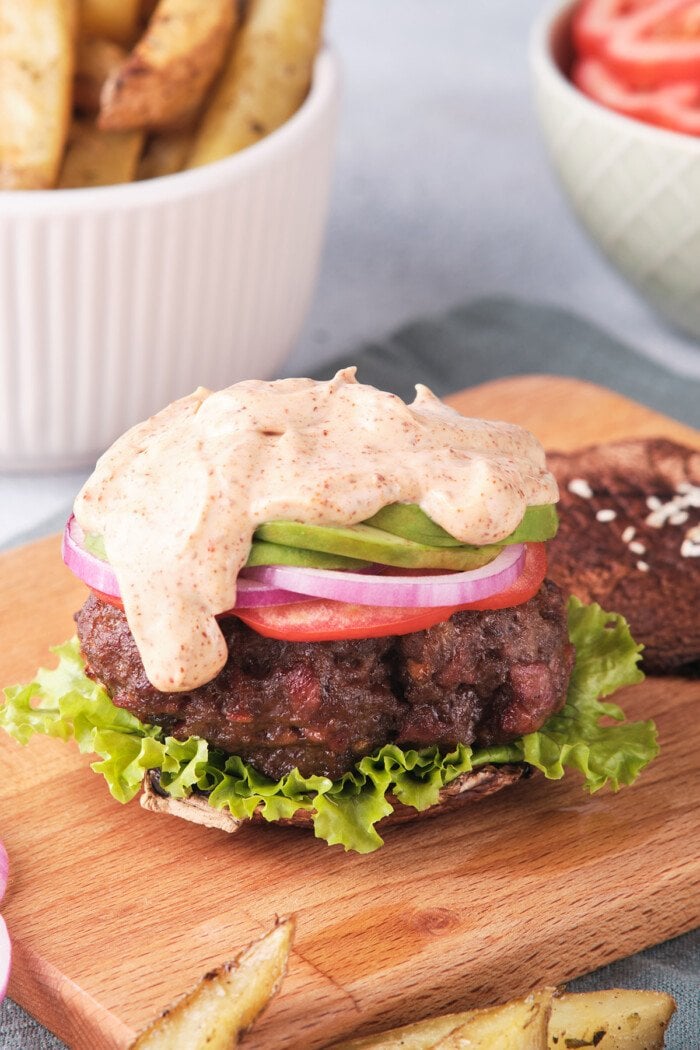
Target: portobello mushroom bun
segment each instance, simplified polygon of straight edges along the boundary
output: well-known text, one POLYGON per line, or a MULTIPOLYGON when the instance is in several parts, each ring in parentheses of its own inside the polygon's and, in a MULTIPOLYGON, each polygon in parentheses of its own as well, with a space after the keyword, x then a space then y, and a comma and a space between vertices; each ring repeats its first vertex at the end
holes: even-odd
POLYGON ((598 698, 640 679, 639 652, 623 618, 565 597, 546 577, 546 543, 557 531, 557 487, 538 440, 516 425, 463 418, 421 385, 412 404, 358 382, 349 367, 326 383, 302 379, 242 382, 216 394, 201 388, 126 433, 104 454, 79 495, 64 534, 64 561, 92 591, 76 617, 77 637, 58 648, 59 667, 7 691, 0 723, 22 743, 36 732, 77 740, 80 749, 101 756, 93 766, 123 803, 142 791, 142 804, 231 831, 256 820, 307 825, 329 843, 368 853, 382 844, 377 824, 433 812, 488 794, 536 769, 556 780, 575 767, 589 790, 631 783, 657 750, 653 723, 626 723, 620 709, 598 698))

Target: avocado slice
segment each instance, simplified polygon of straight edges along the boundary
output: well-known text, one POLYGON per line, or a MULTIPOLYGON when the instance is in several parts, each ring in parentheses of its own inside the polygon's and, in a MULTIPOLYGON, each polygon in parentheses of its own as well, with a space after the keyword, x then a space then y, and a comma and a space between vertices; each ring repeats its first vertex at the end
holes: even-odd
POLYGON ((86 550, 95 557, 100 560, 106 562, 108 561, 106 554, 103 537, 100 535, 87 533, 84 537, 83 543, 86 550))
POLYGON ((307 551, 313 550, 395 566, 410 568, 430 568, 462 571, 479 567, 493 560, 502 548, 497 546, 471 547, 435 547, 417 543, 364 524, 344 527, 309 525, 292 521, 272 521, 259 526, 255 533, 255 540, 284 545, 291 548, 302 548, 307 551))
MULTIPOLYGON (((355 571, 359 571, 367 567, 369 562, 344 556, 260 541, 253 541, 246 566, 285 565, 338 570, 342 569, 355 571)), ((96 557, 107 563, 103 537, 93 534, 86 534, 84 542, 85 548, 96 557)))
MULTIPOLYGON (((417 504, 394 503, 387 506, 365 522, 365 524, 418 543, 436 547, 450 547, 465 546, 429 518, 417 504)), ((515 543, 530 542, 541 542, 553 538, 557 531, 558 519, 555 505, 528 506, 522 520, 514 532, 499 542, 499 546, 515 543)))
POLYGON ((256 566, 281 565, 338 570, 360 571, 370 565, 368 561, 325 552, 258 540, 254 540, 246 563, 247 567, 256 566))
MULTIPOLYGON (((558 523, 555 505, 529 506, 515 531, 497 545, 477 546, 461 544, 427 516, 418 505, 395 503, 384 508, 365 523, 347 527, 309 525, 291 521, 272 521, 257 527, 246 566, 283 565, 357 571, 374 562, 392 566, 411 568, 430 568, 463 571, 479 567, 494 559, 504 544, 528 542, 540 542, 550 539, 556 534, 558 523)), ((85 548, 102 560, 107 561, 102 537, 88 534, 85 538, 85 548)))

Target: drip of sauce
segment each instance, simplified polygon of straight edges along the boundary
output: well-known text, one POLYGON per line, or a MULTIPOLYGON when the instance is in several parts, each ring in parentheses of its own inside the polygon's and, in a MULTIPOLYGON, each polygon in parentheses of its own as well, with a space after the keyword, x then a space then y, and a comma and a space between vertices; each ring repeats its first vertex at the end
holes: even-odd
POLYGON ((235 605, 237 575, 247 559, 255 528, 263 522, 282 519, 322 525, 350 525, 363 521, 394 501, 418 503, 427 515, 462 542, 478 545, 499 542, 518 526, 527 506, 554 502, 559 497, 555 480, 546 469, 543 448, 530 433, 514 425, 465 418, 439 401, 428 388, 419 385, 413 404, 355 381, 355 368, 346 368, 327 383, 303 379, 243 382, 216 393, 201 388, 128 431, 103 455, 75 501, 74 514, 84 531, 103 536, 106 553, 119 583, 126 616, 150 682, 161 691, 188 691, 211 680, 223 667, 228 653, 215 616, 235 605))

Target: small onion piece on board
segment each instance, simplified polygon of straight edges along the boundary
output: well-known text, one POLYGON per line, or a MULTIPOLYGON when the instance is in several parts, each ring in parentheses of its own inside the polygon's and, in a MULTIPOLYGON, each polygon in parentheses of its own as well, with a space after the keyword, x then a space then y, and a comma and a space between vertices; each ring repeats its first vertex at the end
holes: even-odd
POLYGON ((0 1002, 2 1001, 6 993, 11 967, 11 944, 8 931, 4 919, 0 915, 0 1002))
POLYGON ((4 895, 6 888, 9 870, 9 859, 5 848, 0 841, 0 901, 4 895))
POLYGON ((502 591, 514 583, 522 571, 525 559, 525 545, 514 544, 507 547, 491 562, 477 569, 454 573, 420 576, 385 576, 286 566, 264 566, 245 570, 246 579, 252 579, 312 597, 329 599, 354 604, 391 607, 414 607, 457 606, 484 599, 502 591))

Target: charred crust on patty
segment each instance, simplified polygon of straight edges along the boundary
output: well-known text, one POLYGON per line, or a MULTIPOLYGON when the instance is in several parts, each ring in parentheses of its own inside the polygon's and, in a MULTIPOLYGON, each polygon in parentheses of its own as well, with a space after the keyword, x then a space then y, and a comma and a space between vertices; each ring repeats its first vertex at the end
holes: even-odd
POLYGON ((181 740, 197 735, 228 754, 236 754, 262 773, 276 780, 297 767, 303 776, 324 775, 336 781, 362 757, 389 743, 418 748, 436 745, 445 753, 460 744, 481 746, 507 742, 536 729, 563 705, 575 651, 568 640, 564 600, 558 586, 546 580, 538 593, 522 605, 494 611, 464 611, 427 630, 397 637, 310 643, 281 641, 262 637, 232 616, 220 620, 229 653, 225 667, 212 681, 190 692, 160 693, 149 682, 123 612, 91 596, 75 617, 88 673, 106 686, 115 704, 181 740))

